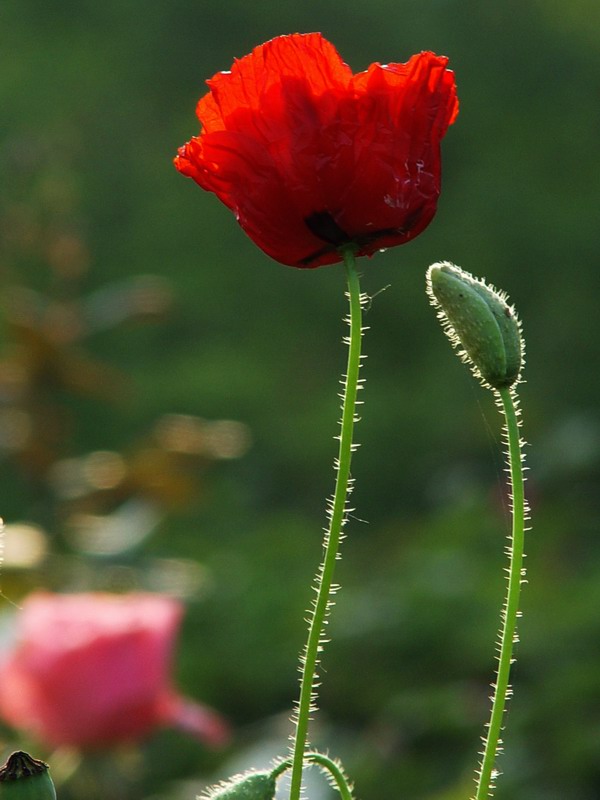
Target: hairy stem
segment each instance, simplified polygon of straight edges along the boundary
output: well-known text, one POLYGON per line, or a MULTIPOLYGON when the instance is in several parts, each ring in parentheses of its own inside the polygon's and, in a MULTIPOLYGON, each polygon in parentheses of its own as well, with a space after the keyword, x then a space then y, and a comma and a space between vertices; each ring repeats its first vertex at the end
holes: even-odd
POLYGON ((316 578, 316 596, 310 616, 308 638, 301 660, 300 694, 295 715, 296 727, 293 748, 290 800, 299 800, 302 786, 302 772, 307 744, 310 717, 315 701, 315 678, 318 659, 324 643, 323 634, 334 591, 333 578, 342 531, 346 516, 346 503, 351 485, 350 467, 353 449, 353 433, 359 381, 362 315, 360 288, 354 253, 351 249, 345 249, 344 256, 348 290, 350 335, 348 339, 349 349, 343 396, 341 426, 336 472, 335 492, 329 509, 329 525, 324 542, 324 556, 316 578))
POLYGON ((502 613, 502 625, 500 629, 498 667, 492 703, 492 709, 478 776, 475 800, 483 800, 491 795, 494 788, 496 775, 495 764, 497 756, 503 749, 500 737, 507 698, 510 694, 509 682, 510 670, 513 659, 513 647, 517 639, 517 621, 519 617, 519 602, 521 586, 524 580, 524 539, 526 512, 521 444, 516 396, 511 388, 499 389, 500 404, 505 416, 508 455, 512 492, 512 529, 509 550, 508 586, 506 598, 502 613))
MULTIPOLYGON (((341 796, 342 800, 353 800, 349 783, 341 765, 336 761, 321 753, 309 751, 305 755, 305 763, 312 764, 317 764, 330 780, 331 784, 335 786, 341 796)), ((292 759, 286 759, 278 764, 271 772, 271 777, 278 778, 292 767, 292 759)))
POLYGON ((352 800, 351 790, 343 770, 337 762, 322 754, 318 753, 309 752, 306 757, 307 761, 318 764, 323 771, 327 771, 330 777, 341 795, 342 800, 352 800))

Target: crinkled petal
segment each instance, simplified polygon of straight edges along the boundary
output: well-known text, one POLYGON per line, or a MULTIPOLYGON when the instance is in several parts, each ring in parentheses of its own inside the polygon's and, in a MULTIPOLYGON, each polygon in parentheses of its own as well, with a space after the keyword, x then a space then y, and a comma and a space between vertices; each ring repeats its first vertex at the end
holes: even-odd
POLYGON ((223 131, 194 139, 185 146, 180 157, 182 171, 186 171, 204 188, 215 193, 235 214, 240 224, 257 245, 278 261, 292 265, 320 249, 323 243, 311 233, 282 179, 276 164, 266 149, 252 138, 236 132, 223 131))
POLYGON ((345 92, 352 79, 352 73, 349 67, 343 62, 336 49, 318 33, 277 37, 256 48, 248 55, 234 62, 231 71, 218 73, 207 82, 211 92, 199 101, 196 114, 207 134, 219 129, 240 130, 239 109, 253 110, 269 118, 280 116, 281 106, 288 103, 293 105, 296 101, 295 94, 298 84, 304 84, 308 96, 317 99, 333 90, 345 92))
POLYGON ((456 98, 452 74, 446 70, 447 59, 428 53, 421 53, 404 64, 380 65, 375 63, 365 72, 354 77, 359 106, 359 135, 355 141, 355 165, 351 182, 343 199, 343 210, 339 220, 342 227, 359 232, 397 230, 395 245, 407 241, 420 233, 431 220, 435 212, 440 189, 440 142, 456 109, 456 98))
POLYGON ((175 162, 178 169, 215 194, 232 210, 248 235, 268 254, 282 263, 304 268, 341 261, 340 246, 354 242, 360 254, 370 255, 378 248, 406 242, 424 229, 435 213, 440 187, 440 141, 458 111, 453 75, 447 68, 447 59, 428 52, 414 56, 405 64, 374 65, 354 77, 333 46, 319 34, 299 34, 274 38, 234 64, 230 72, 218 73, 208 83, 211 91, 199 101, 197 111, 203 131, 180 150, 175 162))

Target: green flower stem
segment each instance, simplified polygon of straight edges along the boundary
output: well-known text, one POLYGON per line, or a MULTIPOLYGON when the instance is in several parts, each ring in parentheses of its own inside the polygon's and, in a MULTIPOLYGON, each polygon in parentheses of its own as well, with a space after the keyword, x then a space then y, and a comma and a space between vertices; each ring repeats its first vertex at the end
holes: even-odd
MULTIPOLYGON (((313 763, 319 765, 323 771, 329 773, 329 778, 333 781, 341 796, 342 800, 353 800, 350 787, 348 781, 340 764, 323 754, 311 751, 305 754, 305 763, 313 763)), ((270 773, 273 778, 277 779, 289 769, 292 767, 292 759, 287 759, 278 764, 270 773)))
POLYGON ((495 763, 497 755, 502 749, 500 737, 506 702, 510 692, 509 685, 510 668, 513 661, 513 646, 517 639, 517 622, 519 615, 519 603, 521 586, 524 580, 524 539, 526 512, 521 444, 516 396, 511 388, 503 388, 498 391, 501 407, 505 416, 508 453, 512 492, 512 529, 509 552, 508 586, 505 604, 502 613, 502 623, 499 641, 500 648, 498 662, 498 668, 492 704, 492 709, 478 776, 475 800, 486 800, 493 790, 496 776, 495 763))
POLYGON ((306 756, 307 761, 318 764, 324 770, 328 771, 335 784, 341 796, 342 800, 353 800, 350 788, 346 776, 338 763, 326 756, 320 753, 309 752, 306 756))
POLYGON ((290 769, 292 765, 292 761, 289 758, 282 761, 278 762, 272 770, 270 774, 273 778, 277 779, 283 775, 286 771, 290 769))
POLYGON ((334 496, 329 511, 329 527, 324 540, 324 555, 316 580, 316 596, 310 618, 308 638, 301 661, 300 695, 296 711, 296 726, 293 751, 290 800, 300 800, 303 767, 311 712, 314 708, 315 696, 315 677, 318 658, 324 644, 323 631, 334 591, 333 578, 346 512, 346 502, 351 484, 350 469, 353 446, 353 432, 359 384, 360 355, 362 326, 361 296, 354 251, 347 247, 344 253, 350 311, 349 316, 350 331, 348 361, 343 393, 341 427, 338 458, 336 462, 336 479, 334 496))

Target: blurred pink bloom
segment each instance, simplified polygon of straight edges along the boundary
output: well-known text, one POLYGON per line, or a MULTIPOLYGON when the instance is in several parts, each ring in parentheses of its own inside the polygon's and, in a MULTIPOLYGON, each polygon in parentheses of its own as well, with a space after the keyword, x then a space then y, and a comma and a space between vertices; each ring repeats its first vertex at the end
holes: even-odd
POLYGON ((48 746, 69 745, 85 748, 106 747, 120 742, 139 740, 161 726, 175 726, 187 731, 213 747, 224 744, 228 736, 227 726, 215 711, 180 696, 173 687, 170 674, 176 635, 183 612, 181 604, 169 597, 150 594, 113 595, 97 593, 63 595, 37 592, 27 598, 17 618, 17 641, 11 650, 0 657, 0 717, 13 726, 30 734, 48 746))

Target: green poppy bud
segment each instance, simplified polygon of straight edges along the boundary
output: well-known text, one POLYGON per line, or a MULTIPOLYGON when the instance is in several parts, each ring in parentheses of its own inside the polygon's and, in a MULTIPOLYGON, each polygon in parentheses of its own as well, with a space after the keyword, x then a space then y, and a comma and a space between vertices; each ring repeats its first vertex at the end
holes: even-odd
POLYGON ((209 790, 200 800, 274 800, 276 788, 276 778, 270 772, 248 772, 236 776, 225 782, 209 790))
POLYGON ((0 800, 56 800, 56 792, 49 771, 48 765, 42 761, 35 759, 25 752, 19 751, 11 754, 4 766, 0 767, 0 800))
POLYGON ((462 348, 459 354, 485 386, 497 390, 511 386, 518 381, 523 364, 524 346, 521 334, 521 326, 513 308, 507 304, 507 296, 490 285, 458 267, 447 262, 439 262, 429 267, 427 274, 427 291, 432 303, 438 310, 438 316, 453 345, 462 348))

